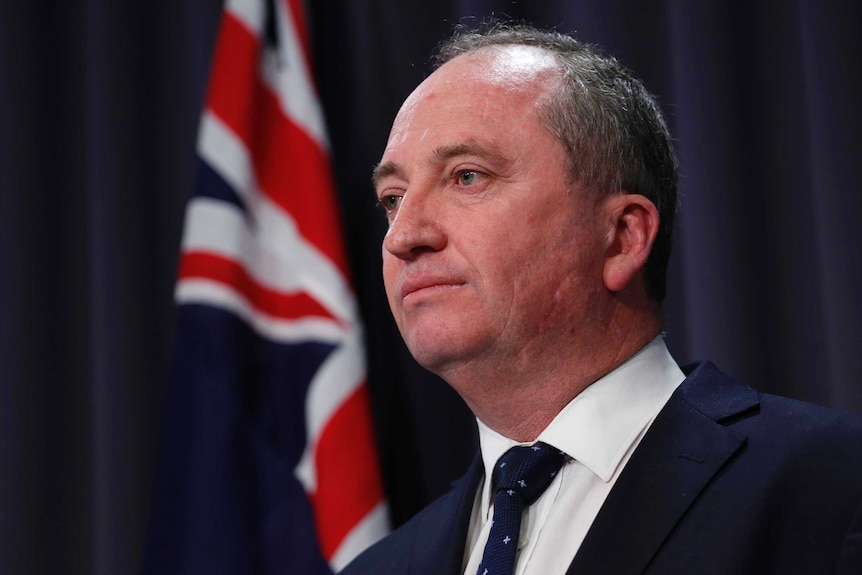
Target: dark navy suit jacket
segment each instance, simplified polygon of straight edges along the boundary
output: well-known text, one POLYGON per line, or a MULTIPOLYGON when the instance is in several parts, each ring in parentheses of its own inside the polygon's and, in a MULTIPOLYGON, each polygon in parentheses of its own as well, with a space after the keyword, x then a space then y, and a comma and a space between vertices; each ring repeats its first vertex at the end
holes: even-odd
MULTIPOLYGON (((707 362, 695 367, 659 414, 618 479, 571 564, 568 574, 626 575, 631 574, 715 575, 820 574, 862 575, 862 418, 770 395, 762 395, 739 384, 707 362)), ((446 494, 347 566, 342 575, 459 575, 473 500, 484 470, 477 456, 467 473, 446 494)))

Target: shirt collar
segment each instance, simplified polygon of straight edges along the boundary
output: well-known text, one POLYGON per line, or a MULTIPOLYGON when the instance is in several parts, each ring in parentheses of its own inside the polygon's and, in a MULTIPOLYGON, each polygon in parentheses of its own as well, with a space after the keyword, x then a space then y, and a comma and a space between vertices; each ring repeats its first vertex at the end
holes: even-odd
MULTIPOLYGON (((662 338, 658 336, 625 362, 589 386, 564 407, 537 439, 558 448, 584 465, 605 482, 610 481, 627 452, 664 405, 677 386, 686 378, 669 353, 662 338)), ((497 460, 512 446, 523 445, 496 432, 477 419, 480 443, 486 480, 483 487, 482 510, 486 514, 490 498, 490 481, 487 481, 497 460)))

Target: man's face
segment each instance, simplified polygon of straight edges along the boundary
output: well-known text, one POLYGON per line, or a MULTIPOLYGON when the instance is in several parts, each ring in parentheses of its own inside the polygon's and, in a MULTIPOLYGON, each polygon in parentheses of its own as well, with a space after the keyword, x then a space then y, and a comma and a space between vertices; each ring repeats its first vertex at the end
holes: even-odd
POLYGON ((600 221, 601 202, 567 180, 568 162, 563 146, 543 129, 536 109, 558 85, 558 74, 549 55, 531 47, 488 48, 453 59, 436 71, 408 98, 395 120, 381 163, 375 172, 377 194, 391 221, 383 246, 383 274, 389 303, 402 336, 419 363, 442 376, 473 362, 488 362, 497 367, 535 362, 579 342, 579 333, 595 325, 591 303, 602 286, 601 276, 607 229, 600 221))

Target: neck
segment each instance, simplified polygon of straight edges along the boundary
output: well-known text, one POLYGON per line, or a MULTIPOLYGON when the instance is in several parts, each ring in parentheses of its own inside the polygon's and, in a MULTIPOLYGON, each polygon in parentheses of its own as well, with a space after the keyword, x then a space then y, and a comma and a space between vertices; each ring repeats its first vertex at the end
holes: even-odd
POLYGON ((626 329, 617 328, 604 330, 590 341, 570 342, 552 349, 547 347, 534 353, 527 350, 521 350, 504 359, 496 358, 492 361, 475 361, 459 367, 441 375, 462 397, 476 416, 493 430, 518 442, 533 442, 567 404, 590 385, 623 363, 650 342, 661 331, 660 315, 643 316, 638 322, 611 322, 611 326, 626 325, 626 329))

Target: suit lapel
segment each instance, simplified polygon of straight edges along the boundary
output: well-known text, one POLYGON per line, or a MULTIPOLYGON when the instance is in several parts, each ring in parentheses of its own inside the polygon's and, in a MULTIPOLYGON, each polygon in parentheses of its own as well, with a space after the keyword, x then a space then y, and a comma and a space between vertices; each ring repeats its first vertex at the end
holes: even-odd
POLYGON ((423 525, 429 526, 427 529, 418 529, 413 539, 408 570, 409 575, 461 575, 466 539, 474 501, 478 486, 484 474, 481 457, 477 455, 465 475, 454 484, 443 505, 433 505, 424 511, 423 525))
POLYGON ((569 575, 604 573, 623 575, 641 573, 697 496, 724 464, 745 443, 745 437, 719 424, 757 406, 756 392, 733 382, 708 363, 696 368, 675 393, 656 419, 623 471, 599 513, 568 571, 569 575))

